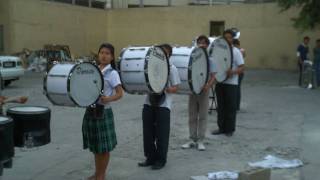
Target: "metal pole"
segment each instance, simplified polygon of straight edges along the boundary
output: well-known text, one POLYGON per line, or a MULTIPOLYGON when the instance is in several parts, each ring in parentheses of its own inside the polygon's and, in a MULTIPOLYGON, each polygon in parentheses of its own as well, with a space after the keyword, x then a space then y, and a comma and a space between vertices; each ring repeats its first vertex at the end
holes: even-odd
POLYGON ((141 0, 140 1, 139 7, 142 8, 144 7, 144 2, 145 1, 141 0))
POLYGON ((92 0, 89 0, 89 7, 92 7, 92 0))

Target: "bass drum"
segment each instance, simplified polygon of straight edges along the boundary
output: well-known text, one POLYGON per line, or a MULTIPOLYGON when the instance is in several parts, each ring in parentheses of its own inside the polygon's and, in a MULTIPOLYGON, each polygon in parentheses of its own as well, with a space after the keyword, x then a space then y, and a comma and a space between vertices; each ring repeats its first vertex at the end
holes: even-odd
POLYGON ((120 63, 119 66, 120 75, 123 87, 125 91, 131 94, 143 94, 152 93, 161 94, 164 90, 167 84, 169 75, 169 65, 168 61, 164 52, 161 48, 156 46, 150 47, 129 47, 123 50, 119 58, 120 63))
POLYGON ((181 81, 178 92, 176 93, 183 94, 199 94, 202 92, 203 86, 207 83, 209 71, 209 65, 207 53, 205 49, 194 47, 174 47, 172 55, 170 61, 177 67, 181 81))
POLYGON ((227 78, 227 72, 231 67, 232 69, 233 57, 232 48, 227 42, 224 38, 219 38, 215 40, 210 48, 212 48, 212 53, 211 53, 209 58, 211 58, 217 72, 215 76, 217 82, 224 82, 227 78))
POLYGON ((82 63, 78 64, 57 64, 51 68, 44 80, 44 91, 47 97, 54 105, 65 106, 72 106, 87 107, 95 103, 103 92, 104 82, 101 72, 98 67, 90 63, 82 63))

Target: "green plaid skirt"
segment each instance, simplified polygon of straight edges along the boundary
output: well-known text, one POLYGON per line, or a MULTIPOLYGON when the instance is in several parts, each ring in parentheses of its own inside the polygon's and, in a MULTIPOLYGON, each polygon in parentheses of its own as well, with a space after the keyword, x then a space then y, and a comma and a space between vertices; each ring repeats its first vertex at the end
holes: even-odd
POLYGON ((83 135, 83 148, 85 149, 89 148, 90 151, 96 154, 108 152, 110 152, 114 149, 117 144, 116 131, 115 133, 114 119, 113 112, 111 108, 104 110, 104 114, 102 119, 94 119, 96 118, 90 116, 87 109, 84 116, 83 121, 82 129, 83 135))

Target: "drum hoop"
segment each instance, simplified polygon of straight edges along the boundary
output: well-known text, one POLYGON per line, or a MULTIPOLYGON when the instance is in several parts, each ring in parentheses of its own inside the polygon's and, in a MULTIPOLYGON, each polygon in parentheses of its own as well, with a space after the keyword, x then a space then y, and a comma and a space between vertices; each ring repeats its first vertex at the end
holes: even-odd
POLYGON ((18 114, 29 114, 27 115, 32 114, 42 114, 47 113, 51 114, 51 110, 47 107, 43 106, 14 106, 16 107, 12 107, 7 110, 7 114, 9 111, 9 113, 18 114), (46 110, 39 112, 41 111, 33 112, 28 112, 24 111, 26 112, 12 110, 12 108, 16 108, 17 107, 34 107, 43 108, 46 110))
MULTIPOLYGON (((190 88, 192 92, 192 94, 198 95, 201 94, 203 91, 203 89, 201 90, 199 94, 195 93, 194 88, 192 83, 193 82, 189 80, 191 79, 192 81, 192 63, 189 59, 188 70, 188 83, 190 88)), ((203 51, 204 51, 206 57, 207 69, 206 79, 205 81, 207 84, 208 78, 209 66, 208 55, 205 49, 201 48, 199 48, 203 51)), ((192 52, 196 49, 198 48, 194 48, 192 51, 192 52)), ((190 57, 191 59, 191 54, 190 57)))
POLYGON ((2 116, 0 116, 1 117, 9 118, 5 121, 0 121, 0 125, 5 125, 11 123, 13 123, 13 119, 11 117, 7 116, 0 115, 2 116))
MULTIPOLYGON (((146 55, 144 68, 145 72, 144 70, 145 79, 147 83, 147 87, 153 92, 155 92, 151 86, 149 80, 147 70, 148 64, 149 58, 148 60, 147 56, 148 58, 151 51, 151 48, 158 48, 165 54, 164 49, 160 47, 162 46, 153 46, 151 47, 150 47, 146 55)), ((169 77, 170 72, 169 61, 166 55, 165 56, 165 61, 166 59, 168 72, 167 74, 167 77, 169 77)), ((168 83, 168 81, 167 81, 164 87, 161 91, 161 93, 157 93, 157 94, 161 94, 165 89, 168 83)))
MULTIPOLYGON (((74 70, 75 69, 77 65, 84 64, 90 64, 94 66, 98 71, 102 80, 102 88, 100 92, 100 95, 104 94, 103 93, 104 85, 104 79, 102 74, 99 68, 95 65, 89 62, 85 62, 78 64, 74 64, 76 65, 72 67, 69 73, 67 81, 67 92, 68 96, 75 105, 79 107, 87 107, 85 106, 81 106, 77 104, 75 100, 72 96, 70 90, 71 92, 70 85, 70 80, 74 70)), ((91 105, 96 103, 100 98, 100 96, 99 96, 91 105)))
POLYGON ((47 80, 48 72, 46 72, 46 74, 43 80, 43 86, 44 94, 50 102, 54 105, 59 105, 57 103, 53 101, 53 100, 49 95, 48 91, 47 90, 47 80))
POLYGON ((130 47, 126 48, 125 48, 121 50, 120 54, 118 60, 119 58, 119 65, 120 63, 119 67, 119 71, 118 73, 120 77, 120 82, 121 80, 122 87, 124 90, 125 91, 130 94, 133 94, 133 92, 129 91, 125 86, 125 82, 124 84, 121 71, 122 67, 121 69, 121 63, 123 59, 123 56, 124 52, 128 50, 129 48, 130 47))
MULTIPOLYGON (((227 44, 229 47, 231 56, 231 60, 230 67, 228 68, 232 69, 233 61, 233 46, 229 44, 225 38, 223 37, 220 39, 225 39, 224 40, 228 43, 227 44)), ((219 82, 218 80, 218 83, 223 83, 224 82, 228 79, 227 75, 226 78, 222 81, 219 82)), ((220 38, 218 38, 219 40, 220 38)))

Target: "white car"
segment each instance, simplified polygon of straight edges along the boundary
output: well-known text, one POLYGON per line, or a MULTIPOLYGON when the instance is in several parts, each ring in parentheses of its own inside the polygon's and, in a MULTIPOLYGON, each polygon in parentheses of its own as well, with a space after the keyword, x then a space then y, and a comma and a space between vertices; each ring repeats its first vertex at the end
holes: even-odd
POLYGON ((11 56, 0 56, 0 68, 1 76, 5 86, 9 85, 12 81, 17 80, 22 76, 24 75, 24 70, 22 66, 22 62, 20 58, 19 57, 11 56))

